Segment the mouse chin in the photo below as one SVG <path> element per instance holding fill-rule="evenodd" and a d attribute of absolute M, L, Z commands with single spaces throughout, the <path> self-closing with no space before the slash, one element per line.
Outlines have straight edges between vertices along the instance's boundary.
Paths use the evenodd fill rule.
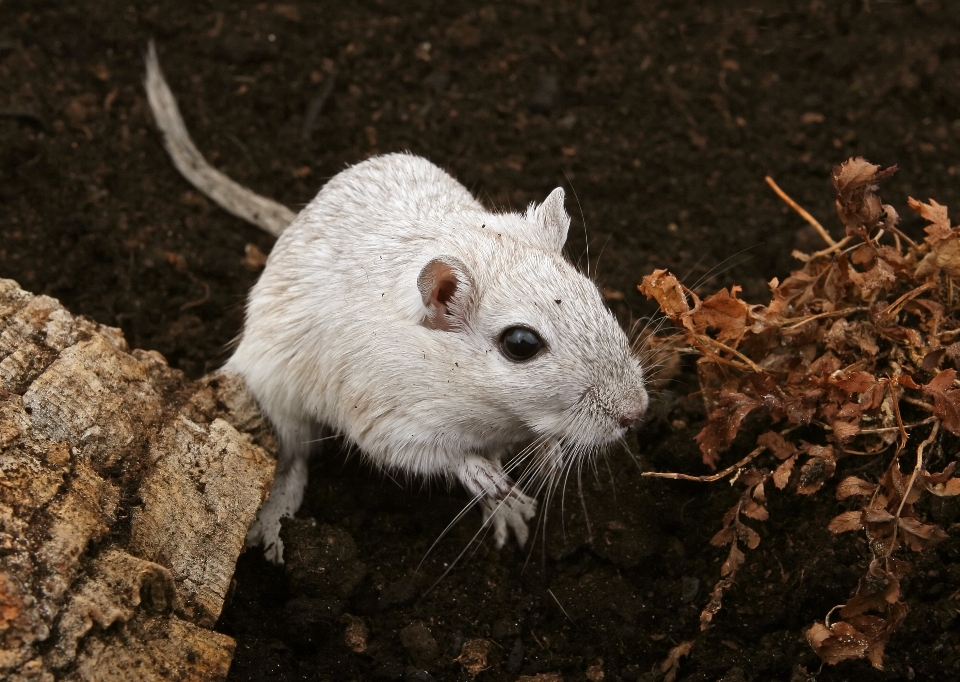
<path fill-rule="evenodd" d="M 629 428 L 617 425 L 601 424 L 586 425 L 573 419 L 571 425 L 556 435 L 557 440 L 564 444 L 566 450 L 592 455 L 600 453 L 608 449 L 617 442 L 622 440 Z"/>

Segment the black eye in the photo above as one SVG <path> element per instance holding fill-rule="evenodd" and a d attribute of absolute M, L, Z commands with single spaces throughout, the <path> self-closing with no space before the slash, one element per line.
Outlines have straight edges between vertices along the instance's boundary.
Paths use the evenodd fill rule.
<path fill-rule="evenodd" d="M 503 332 L 500 338 L 500 347 L 505 356 L 509 359 L 518 362 L 529 360 L 537 354 L 544 346 L 544 342 L 536 332 L 526 327 L 517 326 L 508 328 Z"/>

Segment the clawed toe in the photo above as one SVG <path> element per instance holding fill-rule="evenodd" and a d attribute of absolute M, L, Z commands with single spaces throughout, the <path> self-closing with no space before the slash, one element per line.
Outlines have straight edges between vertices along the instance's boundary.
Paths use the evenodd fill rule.
<path fill-rule="evenodd" d="M 487 497 L 481 500 L 483 512 L 483 524 L 492 528 L 496 547 L 503 548 L 511 531 L 521 549 L 525 544 L 529 536 L 529 530 L 527 522 L 535 516 L 537 508 L 537 501 L 514 488 L 502 499 Z"/>

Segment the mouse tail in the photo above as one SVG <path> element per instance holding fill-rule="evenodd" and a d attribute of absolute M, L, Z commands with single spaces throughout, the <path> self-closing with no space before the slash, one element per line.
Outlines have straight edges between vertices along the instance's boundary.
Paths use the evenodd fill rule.
<path fill-rule="evenodd" d="M 209 165 L 192 141 L 182 118 L 175 99 L 164 78 L 160 68 L 154 44 L 151 39 L 145 59 L 146 67 L 145 87 L 149 103 L 156 123 L 163 135 L 164 145 L 178 171 L 196 188 L 225 210 L 239 218 L 261 228 L 276 237 L 295 219 L 296 213 L 279 203 L 261 196 L 244 187 Z"/>

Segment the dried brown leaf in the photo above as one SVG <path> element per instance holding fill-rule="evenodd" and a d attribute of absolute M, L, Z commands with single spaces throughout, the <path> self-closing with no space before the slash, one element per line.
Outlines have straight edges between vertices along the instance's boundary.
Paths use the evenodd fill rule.
<path fill-rule="evenodd" d="M 934 495 L 942 497 L 950 497 L 960 495 L 960 478 L 952 478 L 942 483 L 930 483 L 926 485 L 926 489 Z"/>
<path fill-rule="evenodd" d="M 934 415 L 940 419 L 943 427 L 955 435 L 960 435 L 960 390 L 951 388 L 957 376 L 957 372 L 952 369 L 946 369 L 942 371 L 927 384 L 922 387 L 925 394 L 934 397 Z"/>
<path fill-rule="evenodd" d="M 756 483 L 751 494 L 753 499 L 760 503 L 766 503 L 765 484 L 766 477 L 764 474 L 763 477 L 758 483 Z"/>
<path fill-rule="evenodd" d="M 862 615 L 850 619 L 851 624 L 867 638 L 868 644 L 868 652 L 867 656 L 874 668 L 883 670 L 883 652 L 892 630 L 889 620 L 871 615 Z"/>
<path fill-rule="evenodd" d="M 830 421 L 830 425 L 837 440 L 841 443 L 849 441 L 858 435 L 860 431 L 860 426 L 859 421 L 850 422 L 839 420 Z"/>
<path fill-rule="evenodd" d="M 745 303 L 736 297 L 741 287 L 735 286 L 729 292 L 726 288 L 704 299 L 699 307 L 689 315 L 695 330 L 699 333 L 705 333 L 709 329 L 716 329 L 716 338 L 724 343 L 735 347 L 746 331 L 748 309 Z"/>
<path fill-rule="evenodd" d="M 811 646 L 824 662 L 832 665 L 842 661 L 863 658 L 867 656 L 869 645 L 868 637 L 846 621 L 838 621 L 828 628 L 823 623 L 816 623 L 807 630 L 806 635 Z"/>
<path fill-rule="evenodd" d="M 891 603 L 887 608 L 884 617 L 872 615 L 858 615 L 848 619 L 851 625 L 864 634 L 868 641 L 868 657 L 873 667 L 879 670 L 883 670 L 883 653 L 890 636 L 902 623 L 908 612 L 907 606 L 901 602 Z"/>
<path fill-rule="evenodd" d="M 862 519 L 865 524 L 876 524 L 889 523 L 895 519 L 894 515 L 882 507 L 868 507 L 862 511 Z"/>
<path fill-rule="evenodd" d="M 957 372 L 952 369 L 948 369 L 941 372 L 923 387 L 924 392 L 929 394 L 940 393 L 944 392 L 951 388 L 957 377 Z"/>
<path fill-rule="evenodd" d="M 788 483 L 798 456 L 794 455 L 782 463 L 773 473 L 773 480 L 776 487 L 781 490 L 785 488 Z"/>
<path fill-rule="evenodd" d="M 727 526 L 714 535 L 710 542 L 711 545 L 719 547 L 734 541 L 736 537 L 736 532 L 733 526 Z"/>
<path fill-rule="evenodd" d="M 769 517 L 769 512 L 765 507 L 752 500 L 743 507 L 743 514 L 748 517 L 760 521 L 766 521 Z"/>
<path fill-rule="evenodd" d="M 854 476 L 849 476 L 841 481 L 837 486 L 836 495 L 836 499 L 841 500 L 853 496 L 871 496 L 877 488 L 877 485 Z"/>
<path fill-rule="evenodd" d="M 761 539 L 758 533 L 750 527 L 738 522 L 735 526 L 737 533 L 737 538 L 745 543 L 749 549 L 755 549 L 759 544 Z"/>
<path fill-rule="evenodd" d="M 792 443 L 788 441 L 780 434 L 769 430 L 757 438 L 757 444 L 765 447 L 773 453 L 778 459 L 783 460 L 791 457 L 798 452 L 797 447 Z"/>
<path fill-rule="evenodd" d="M 881 171 L 879 166 L 871 164 L 861 157 L 846 160 L 833 168 L 833 182 L 837 191 L 836 208 L 841 221 L 847 229 L 847 234 L 864 237 L 883 219 L 892 220 L 892 217 L 884 215 L 884 208 L 876 194 L 877 183 L 893 174 L 896 170 L 896 165 Z"/>
<path fill-rule="evenodd" d="M 924 239 L 927 243 L 932 244 L 950 237 L 952 233 L 949 220 L 947 207 L 939 204 L 931 198 L 927 204 L 908 196 L 908 205 L 930 223 L 925 229 L 928 236 Z"/>
<path fill-rule="evenodd" d="M 921 472 L 922 479 L 927 483 L 938 484 L 947 481 L 952 475 L 958 462 L 954 461 L 948 464 L 940 473 L 933 474 L 924 469 Z"/>
<path fill-rule="evenodd" d="M 745 555 L 738 547 L 735 541 L 731 546 L 730 551 L 727 558 L 722 565 L 720 571 L 720 576 L 725 577 L 730 576 L 736 572 L 745 560 Z"/>
<path fill-rule="evenodd" d="M 738 392 L 731 392 L 723 395 L 720 399 L 718 408 L 709 414 L 707 422 L 696 438 L 699 445 L 704 463 L 712 469 L 716 468 L 716 463 L 719 458 L 719 453 L 727 448 L 734 440 L 744 418 L 752 411 L 762 404 L 746 394 Z"/>
<path fill-rule="evenodd" d="M 667 657 L 660 665 L 660 672 L 665 673 L 664 682 L 674 682 L 679 670 L 680 658 L 684 657 L 689 655 L 694 645 L 695 640 L 689 640 L 680 643 L 669 651 Z"/>
<path fill-rule="evenodd" d="M 873 374 L 863 371 L 856 371 L 851 373 L 840 373 L 830 377 L 830 382 L 845 391 L 849 395 L 856 393 L 865 393 L 878 383 Z"/>
<path fill-rule="evenodd" d="M 827 457 L 816 456 L 810 458 L 801 469 L 797 487 L 798 494 L 808 495 L 813 493 L 820 489 L 828 478 L 832 476 L 836 467 L 836 461 L 831 457 Z"/>
<path fill-rule="evenodd" d="M 913 276 L 918 279 L 926 279 L 936 275 L 939 270 L 943 270 L 950 276 L 954 278 L 960 278 L 960 240 L 955 236 L 938 242 L 932 245 L 930 252 L 919 262 Z"/>
<path fill-rule="evenodd" d="M 691 308 L 681 285 L 674 275 L 663 269 L 659 269 L 644 277 L 641 283 L 638 287 L 639 291 L 649 298 L 656 300 L 662 311 L 677 324 L 683 314 L 689 312 Z"/>
<path fill-rule="evenodd" d="M 731 579 L 727 578 L 721 578 L 715 585 L 711 593 L 709 601 L 700 614 L 700 627 L 701 631 L 705 631 L 709 626 L 714 616 L 719 612 L 722 607 L 722 599 L 725 592 L 733 583 Z"/>
<path fill-rule="evenodd" d="M 899 384 L 908 388 L 916 390 L 921 390 L 922 386 L 916 383 L 912 377 L 908 374 L 902 374 L 897 379 Z"/>
<path fill-rule="evenodd" d="M 881 611 L 887 607 L 888 602 L 884 595 L 876 592 L 864 593 L 858 593 L 850 598 L 840 611 L 841 616 L 845 618 L 850 618 L 854 616 L 861 615 L 870 611 Z"/>
<path fill-rule="evenodd" d="M 885 287 L 895 284 L 898 278 L 895 271 L 889 264 L 882 260 L 878 260 L 873 267 L 863 274 L 858 283 L 862 300 L 868 301 L 874 298 L 877 292 Z M 938 266 L 945 268 L 947 264 Z"/>
<path fill-rule="evenodd" d="M 862 517 L 862 513 L 859 509 L 842 513 L 832 519 L 828 525 L 828 529 L 834 534 L 863 529 Z"/>
<path fill-rule="evenodd" d="M 936 545 L 945 540 L 949 537 L 940 527 L 934 524 L 924 524 L 915 518 L 908 517 L 899 519 L 898 524 L 903 533 L 904 542 L 914 551 L 919 551 Z"/>

